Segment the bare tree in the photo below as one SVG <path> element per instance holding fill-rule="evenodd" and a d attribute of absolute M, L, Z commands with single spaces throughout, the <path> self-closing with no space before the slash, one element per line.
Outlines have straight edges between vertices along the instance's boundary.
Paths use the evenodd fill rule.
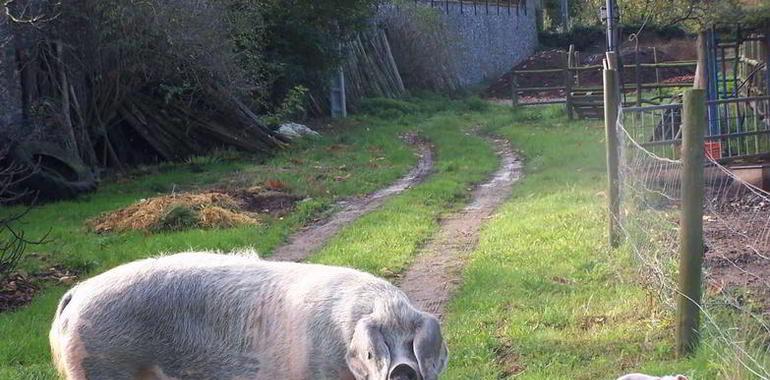
<path fill-rule="evenodd" d="M 22 230 L 16 227 L 16 223 L 27 214 L 30 208 L 28 207 L 21 211 L 0 215 L 0 280 L 13 271 L 23 255 L 27 246 L 31 244 L 41 244 L 45 238 L 34 240 L 27 238 Z M 37 169 L 16 163 L 9 159 L 7 149 L 1 149 L 0 154 L 0 206 L 16 202 L 22 199 L 33 195 L 26 191 L 18 189 L 20 184 L 34 173 Z"/>

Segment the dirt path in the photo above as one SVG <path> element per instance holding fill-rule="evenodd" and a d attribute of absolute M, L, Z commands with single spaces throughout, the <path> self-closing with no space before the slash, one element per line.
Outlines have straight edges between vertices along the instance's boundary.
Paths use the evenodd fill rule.
<path fill-rule="evenodd" d="M 488 181 L 474 189 L 471 203 L 464 209 L 442 221 L 440 229 L 421 251 L 415 262 L 407 271 L 399 282 L 399 286 L 419 309 L 432 313 L 441 318 L 448 301 L 461 282 L 462 269 L 467 257 L 477 245 L 480 228 L 509 196 L 513 185 L 520 177 L 521 163 L 518 157 L 513 151 L 508 140 L 494 139 L 494 143 L 501 161 L 500 167 Z"/>
<path fill-rule="evenodd" d="M 325 242 L 344 227 L 356 219 L 382 205 L 386 200 L 423 181 L 430 173 L 433 167 L 433 156 L 429 143 L 415 136 L 406 136 L 408 141 L 416 146 L 420 158 L 417 164 L 408 174 L 389 186 L 376 192 L 360 198 L 340 202 L 341 210 L 328 218 L 299 231 L 290 237 L 287 243 L 277 249 L 269 259 L 276 261 L 302 261 L 321 248 Z"/>

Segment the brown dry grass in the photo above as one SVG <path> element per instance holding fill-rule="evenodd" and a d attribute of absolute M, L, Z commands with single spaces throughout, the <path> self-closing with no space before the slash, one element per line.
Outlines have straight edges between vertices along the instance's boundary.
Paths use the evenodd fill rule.
<path fill-rule="evenodd" d="M 111 232 L 121 232 L 132 230 L 152 231 L 169 211 L 176 207 L 185 207 L 195 211 L 198 218 L 196 225 L 201 228 L 226 228 L 241 225 L 254 225 L 260 223 L 253 214 L 242 212 L 238 201 L 229 194 L 218 192 L 207 192 L 203 193 L 191 193 L 168 195 L 142 200 L 128 207 L 96 217 L 87 221 L 87 226 L 92 230 L 98 233 Z"/>
<path fill-rule="evenodd" d="M 215 206 L 211 207 L 206 207 L 200 210 L 200 221 L 199 225 L 204 228 L 227 228 L 242 225 L 253 225 L 258 224 L 258 220 L 251 216 L 243 213 Z"/>

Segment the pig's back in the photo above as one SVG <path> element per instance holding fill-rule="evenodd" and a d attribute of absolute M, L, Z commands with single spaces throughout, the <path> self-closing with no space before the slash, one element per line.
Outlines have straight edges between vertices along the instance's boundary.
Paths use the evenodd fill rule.
<path fill-rule="evenodd" d="M 279 374 L 284 378 L 322 378 L 323 373 L 340 371 L 345 368 L 326 368 L 328 363 L 344 363 L 345 341 L 349 338 L 339 319 L 350 319 L 346 306 L 340 308 L 339 299 L 361 287 L 390 285 L 369 275 L 347 269 L 300 264 L 266 262 L 249 255 L 220 255 L 205 253 L 186 253 L 127 264 L 97 276 L 77 286 L 67 311 L 77 314 L 70 317 L 86 353 L 83 366 L 89 374 L 104 370 L 101 356 L 126 364 L 126 368 L 153 368 L 172 378 L 270 378 Z"/>

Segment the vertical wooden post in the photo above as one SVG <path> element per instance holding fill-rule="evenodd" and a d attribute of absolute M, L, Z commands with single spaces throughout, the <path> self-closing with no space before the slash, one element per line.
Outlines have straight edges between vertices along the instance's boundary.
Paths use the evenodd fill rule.
<path fill-rule="evenodd" d="M 618 147 L 619 143 L 617 136 L 617 120 L 619 108 L 620 96 L 618 82 L 619 82 L 616 57 L 614 52 L 608 52 L 604 65 L 603 75 L 604 79 L 604 112 L 607 150 L 606 154 L 608 175 L 608 229 L 609 243 L 612 248 L 617 247 L 620 243 L 619 217 L 620 217 L 619 204 L 619 151 Z"/>
<path fill-rule="evenodd" d="M 637 39 L 635 49 L 635 71 L 636 93 L 636 106 L 639 107 L 642 105 L 642 84 L 641 69 L 640 54 L 638 41 Z"/>
<path fill-rule="evenodd" d="M 655 66 L 656 85 L 660 85 L 661 84 L 660 71 L 659 67 L 657 66 L 659 62 L 658 60 L 657 49 L 656 47 L 653 47 L 653 58 Z M 657 87 L 658 96 L 662 96 L 662 87 Z"/>
<path fill-rule="evenodd" d="M 703 230 L 704 174 L 704 144 L 706 124 L 705 91 L 700 89 L 685 91 L 683 102 L 683 134 L 681 182 L 682 200 L 679 230 L 679 284 L 677 336 L 677 352 L 680 358 L 693 353 L 697 347 L 699 338 L 700 310 L 702 291 L 702 267 L 704 251 Z"/>
<path fill-rule="evenodd" d="M 516 72 L 517 71 L 513 70 L 511 76 L 512 74 L 511 81 L 511 87 L 512 105 L 513 107 L 517 107 L 519 103 L 518 94 L 518 86 L 517 81 Z"/>
<path fill-rule="evenodd" d="M 572 101 L 572 80 L 571 67 L 574 50 L 574 45 L 570 45 L 569 50 L 565 58 L 564 67 L 564 82 L 566 101 L 566 107 L 567 115 L 569 120 L 574 120 Z"/>
<path fill-rule="evenodd" d="M 332 77 L 332 85 L 330 90 L 331 112 L 331 116 L 334 118 L 342 118 L 347 117 L 347 112 L 345 80 L 344 71 L 342 67 L 339 67 Z"/>
<path fill-rule="evenodd" d="M 575 56 L 573 64 L 574 64 L 575 72 L 575 84 L 578 89 L 581 85 L 580 80 L 580 75 L 581 71 L 577 69 L 580 67 L 581 63 L 580 55 L 579 51 L 575 51 L 574 56 Z"/>

